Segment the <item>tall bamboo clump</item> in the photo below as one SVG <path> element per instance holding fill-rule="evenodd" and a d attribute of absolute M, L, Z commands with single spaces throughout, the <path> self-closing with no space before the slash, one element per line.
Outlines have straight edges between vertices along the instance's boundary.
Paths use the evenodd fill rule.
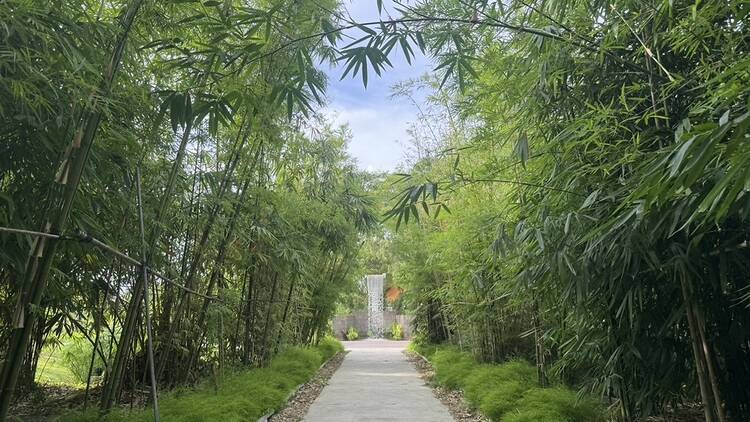
<path fill-rule="evenodd" d="M 451 77 L 428 82 L 449 92 L 436 92 L 432 103 L 445 108 L 440 120 L 430 120 L 425 137 L 415 130 L 418 151 L 437 133 L 439 146 L 420 157 L 392 191 L 395 198 L 388 212 L 394 227 L 419 218 L 419 226 L 405 228 L 394 243 L 404 258 L 399 274 L 409 280 L 426 334 L 441 337 L 434 316 L 446 313 L 452 340 L 486 360 L 503 360 L 519 355 L 537 363 L 543 385 L 545 373 L 598 393 L 628 422 L 687 409 L 698 402 L 706 422 L 750 419 L 750 342 L 745 332 L 750 322 L 748 283 L 744 273 L 750 261 L 747 248 L 748 112 L 747 5 L 741 2 L 584 2 L 504 3 L 460 1 L 444 13 L 446 17 L 474 16 L 477 25 L 470 29 L 446 25 L 422 35 L 426 44 L 439 43 L 445 48 L 444 70 L 465 80 L 451 83 Z M 445 11 L 440 2 L 428 2 L 406 12 L 416 19 Z M 424 218 L 442 211 L 436 221 Z"/>
<path fill-rule="evenodd" d="M 49 337 L 81 334 L 91 345 L 88 382 L 100 364 L 106 376 L 99 403 L 104 413 L 121 400 L 123 390 L 137 391 L 143 383 L 168 387 L 208 376 L 235 364 L 262 365 L 286 346 L 315 342 L 326 333 L 326 325 L 349 272 L 329 276 L 332 257 L 343 270 L 353 262 L 357 237 L 374 223 L 369 203 L 362 200 L 363 186 L 345 152 L 345 136 L 319 119 L 307 120 L 315 100 L 320 101 L 325 77 L 313 67 L 314 57 L 325 57 L 314 37 L 282 50 L 288 36 L 303 38 L 330 24 L 330 12 L 313 5 L 281 2 L 263 10 L 227 2 L 216 4 L 132 1 L 121 5 L 79 3 L 56 9 L 43 2 L 0 4 L 3 49 L 14 53 L 13 60 L 0 59 L 2 100 L 3 152 L 0 167 L 0 228 L 29 228 L 43 221 L 39 235 L 2 231 L 0 262 L 3 343 L 2 418 L 6 418 L 19 376 L 25 389 L 30 387 L 43 344 Z M 77 68 L 92 75 L 95 66 L 104 68 L 95 79 L 77 75 Z M 73 140 L 64 146 L 57 141 L 63 133 Z M 50 172 L 42 158 L 59 164 Z M 44 215 L 29 205 L 45 204 Z M 153 364 L 153 376 L 144 378 Z M 328 154 L 315 155 L 323 147 Z"/>
<path fill-rule="evenodd" d="M 111 56 L 105 63 L 98 88 L 89 95 L 73 132 L 73 139 L 63 154 L 54 182 L 60 186 L 53 189 L 50 195 L 50 205 L 41 232 L 59 235 L 66 230 L 68 219 L 87 159 L 97 133 L 103 111 L 101 102 L 108 98 L 127 43 L 130 30 L 143 1 L 135 0 L 127 5 L 121 23 L 122 29 L 115 41 Z M 21 283 L 21 288 L 13 318 L 13 328 L 3 367 L 0 389 L 0 419 L 6 419 L 10 402 L 15 389 L 25 356 L 38 315 L 38 309 L 46 287 L 48 274 L 56 254 L 59 240 L 37 237 L 32 246 Z"/>

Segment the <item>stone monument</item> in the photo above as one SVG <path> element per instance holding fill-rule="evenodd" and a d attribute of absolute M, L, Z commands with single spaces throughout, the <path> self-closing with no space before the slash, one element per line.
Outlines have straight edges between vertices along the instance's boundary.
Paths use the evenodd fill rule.
<path fill-rule="evenodd" d="M 377 275 L 366 275 L 366 282 L 368 297 L 368 336 L 375 338 L 382 338 L 384 334 L 384 308 L 383 304 L 384 284 L 385 274 Z"/>

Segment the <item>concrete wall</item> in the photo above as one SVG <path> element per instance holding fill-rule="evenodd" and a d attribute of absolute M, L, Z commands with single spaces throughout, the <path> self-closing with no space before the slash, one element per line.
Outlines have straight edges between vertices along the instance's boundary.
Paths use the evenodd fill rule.
<path fill-rule="evenodd" d="M 367 311 L 362 311 L 353 314 L 342 316 L 334 316 L 332 327 L 334 336 L 339 339 L 345 339 L 344 335 L 347 331 L 349 327 L 354 327 L 362 338 L 367 336 L 368 316 Z"/>
<path fill-rule="evenodd" d="M 384 311 L 384 326 L 386 327 L 386 331 L 390 331 L 390 328 L 394 321 L 402 327 L 403 339 L 406 340 L 411 339 L 412 335 L 412 325 L 413 317 L 408 315 L 398 314 L 394 312 L 388 311 Z"/>
<path fill-rule="evenodd" d="M 361 338 L 367 337 L 368 331 L 368 316 L 367 311 L 361 311 L 349 315 L 333 317 L 333 333 L 337 339 L 345 339 L 344 335 L 349 327 L 354 327 L 358 332 Z M 412 334 L 412 317 L 407 315 L 401 315 L 391 311 L 384 311 L 384 325 L 386 332 L 390 332 L 390 328 L 394 321 L 401 325 L 405 339 L 410 339 Z"/>

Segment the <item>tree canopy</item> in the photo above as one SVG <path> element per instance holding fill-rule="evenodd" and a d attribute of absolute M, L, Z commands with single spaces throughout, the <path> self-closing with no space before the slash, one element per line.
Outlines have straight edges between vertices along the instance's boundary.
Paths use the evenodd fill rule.
<path fill-rule="evenodd" d="M 750 286 L 747 279 L 750 151 L 747 147 L 749 119 L 748 4 L 741 0 L 667 1 L 619 0 L 614 2 L 433 0 L 389 4 L 373 1 L 382 18 L 368 22 L 354 21 L 340 2 L 284 0 L 63 1 L 13 0 L 0 3 L 0 302 L 3 369 L 0 387 L 0 419 L 5 418 L 14 392 L 32 387 L 44 342 L 63 335 L 82 334 L 92 346 L 87 381 L 100 359 L 106 373 L 99 406 L 105 412 L 120 400 L 123 388 L 175 386 L 233 365 L 262 365 L 286 346 L 315 343 L 322 337 L 342 295 L 355 285 L 360 271 L 387 271 L 406 289 L 405 300 L 425 341 L 457 343 L 487 362 L 523 357 L 536 363 L 541 385 L 555 378 L 598 395 L 624 420 L 644 420 L 700 401 L 707 422 L 750 419 Z M 430 92 L 429 104 L 412 130 L 416 154 L 402 173 L 377 176 L 359 171 L 345 150 L 349 134 L 324 119 L 327 82 L 322 66 L 343 64 L 342 76 L 359 78 L 364 86 L 391 68 L 396 54 L 411 63 L 417 54 L 426 54 L 435 62 L 434 75 L 398 87 L 402 96 L 417 88 Z"/>

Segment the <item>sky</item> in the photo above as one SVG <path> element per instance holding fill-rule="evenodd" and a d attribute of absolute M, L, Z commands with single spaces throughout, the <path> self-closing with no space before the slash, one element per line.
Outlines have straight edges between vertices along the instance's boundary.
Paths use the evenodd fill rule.
<path fill-rule="evenodd" d="M 348 149 L 361 169 L 371 171 L 394 171 L 404 159 L 408 137 L 407 131 L 409 123 L 417 120 L 417 108 L 406 98 L 390 98 L 392 85 L 402 81 L 415 78 L 432 70 L 429 59 L 420 55 L 409 66 L 400 50 L 395 49 L 390 58 L 394 67 L 385 70 L 380 78 L 370 69 L 367 89 L 364 88 L 360 73 L 353 80 L 349 74 L 344 80 L 340 80 L 343 70 L 343 65 L 324 69 L 329 77 L 328 96 L 329 103 L 323 112 L 336 125 L 348 123 L 352 136 Z M 359 22 L 379 20 L 376 0 L 344 0 L 345 5 L 354 19 Z M 387 0 L 383 2 L 387 10 L 392 3 Z"/>

